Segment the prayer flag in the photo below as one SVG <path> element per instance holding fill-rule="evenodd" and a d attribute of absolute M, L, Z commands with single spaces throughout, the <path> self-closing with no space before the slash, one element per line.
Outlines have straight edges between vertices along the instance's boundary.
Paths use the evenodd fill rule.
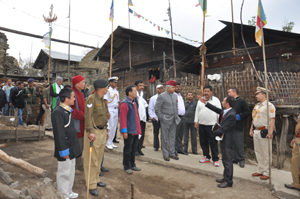
<path fill-rule="evenodd" d="M 110 9 L 110 14 L 109 19 L 112 23 L 113 22 L 114 16 L 114 0 L 112 0 L 111 8 Z"/>
<path fill-rule="evenodd" d="M 129 8 L 129 12 L 132 13 L 133 13 L 133 10 Z"/>
<path fill-rule="evenodd" d="M 137 16 L 137 14 L 138 13 L 134 12 L 134 16 Z"/>
<path fill-rule="evenodd" d="M 21 54 L 19 52 L 19 65 L 22 66 L 23 64 L 23 60 L 21 58 Z"/>
<path fill-rule="evenodd" d="M 255 37 L 256 42 L 261 46 L 262 36 L 263 36 L 262 33 L 262 29 L 267 23 L 266 18 L 261 1 L 259 0 L 258 3 L 258 8 L 256 24 Z"/>
<path fill-rule="evenodd" d="M 43 35 L 43 41 L 45 45 L 46 48 L 50 49 L 51 36 L 52 32 L 52 28 L 50 26 L 50 32 L 47 32 L 47 33 Z"/>
<path fill-rule="evenodd" d="M 203 11 L 203 14 L 206 14 L 207 12 L 207 0 L 199 0 L 199 3 Z"/>
<path fill-rule="evenodd" d="M 134 6 L 132 2 L 132 0 L 128 0 L 128 5 L 130 6 Z"/>

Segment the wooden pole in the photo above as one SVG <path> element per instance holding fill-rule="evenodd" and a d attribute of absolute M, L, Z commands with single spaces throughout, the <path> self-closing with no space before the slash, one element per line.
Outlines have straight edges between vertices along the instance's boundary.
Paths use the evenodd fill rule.
<path fill-rule="evenodd" d="M 234 28 L 234 22 L 233 7 L 233 0 L 231 0 L 231 4 L 232 16 L 232 29 L 233 43 L 233 54 L 235 55 L 236 54 L 235 49 L 235 43 Z"/>
<path fill-rule="evenodd" d="M 68 83 L 70 86 L 70 18 L 71 4 L 71 0 L 69 0 L 69 37 L 68 52 Z"/>
<path fill-rule="evenodd" d="M 201 77 L 201 96 L 204 96 L 204 90 L 203 92 L 204 84 L 204 76 L 205 60 L 205 45 L 204 41 L 205 29 L 205 15 L 203 11 L 203 30 L 202 45 L 203 49 L 202 56 Z M 201 53 L 201 49 L 200 47 L 200 51 Z"/>
<path fill-rule="evenodd" d="M 129 62 L 130 72 L 131 70 L 131 36 L 129 36 Z M 130 28 L 130 16 L 129 7 L 129 3 L 128 6 L 128 16 L 129 30 Z"/>
<path fill-rule="evenodd" d="M 135 183 L 131 182 L 131 199 L 134 199 L 134 184 Z"/>
<path fill-rule="evenodd" d="M 267 121 L 268 137 L 269 141 L 268 144 L 269 162 L 269 188 L 270 192 L 272 190 L 271 183 L 271 142 L 270 134 L 274 132 L 270 132 L 270 126 L 269 109 L 269 94 L 268 89 L 267 72 L 266 59 L 265 50 L 264 35 L 263 30 L 263 26 L 262 21 L 261 19 L 260 26 L 261 24 L 262 36 L 262 41 L 261 39 L 262 45 L 263 55 L 264 69 L 265 83 L 265 87 L 267 90 L 266 94 L 267 100 Z M 261 1 L 259 0 L 260 11 L 260 15 L 261 17 L 261 12 L 262 6 Z"/>
<path fill-rule="evenodd" d="M 176 81 L 176 66 L 175 57 L 174 46 L 173 31 L 172 19 L 171 10 L 170 0 L 169 1 L 169 11 L 170 17 L 169 15 L 170 19 L 171 32 L 172 44 L 172 56 L 173 60 L 174 74 L 174 78 Z"/>
<path fill-rule="evenodd" d="M 50 67 L 51 53 L 51 36 L 52 32 L 51 23 L 48 25 L 50 26 L 49 31 L 49 37 L 50 41 L 49 44 L 50 42 L 49 47 L 49 53 L 48 68 L 48 85 L 50 82 Z"/>
<path fill-rule="evenodd" d="M 112 64 L 113 60 L 112 55 L 113 57 L 112 53 L 113 55 L 113 19 L 112 21 L 112 25 L 111 40 L 111 45 L 110 60 L 110 78 L 112 75 Z"/>
<path fill-rule="evenodd" d="M 164 75 L 164 80 L 166 80 L 166 72 L 165 59 L 165 52 L 163 52 L 163 61 Z"/>

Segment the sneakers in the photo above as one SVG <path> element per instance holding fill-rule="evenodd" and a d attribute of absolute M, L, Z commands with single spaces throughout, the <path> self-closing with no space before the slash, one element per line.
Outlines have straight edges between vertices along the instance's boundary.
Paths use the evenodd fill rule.
<path fill-rule="evenodd" d="M 220 165 L 219 161 L 214 161 L 213 164 L 215 167 L 219 167 Z"/>
<path fill-rule="evenodd" d="M 72 192 L 69 196 L 69 198 L 78 198 L 79 194 L 77 193 Z"/>
<path fill-rule="evenodd" d="M 209 159 L 204 156 L 203 158 L 198 161 L 201 163 L 210 163 L 210 159 Z"/>
<path fill-rule="evenodd" d="M 107 145 L 106 143 L 106 148 L 112 150 L 113 148 L 113 146 L 111 145 Z"/>
<path fill-rule="evenodd" d="M 113 144 L 111 145 L 113 148 L 117 148 L 117 146 Z"/>
<path fill-rule="evenodd" d="M 130 169 L 124 171 L 128 174 L 132 174 L 134 172 Z"/>
<path fill-rule="evenodd" d="M 141 171 L 141 169 L 135 166 L 131 168 L 131 170 L 136 171 Z"/>

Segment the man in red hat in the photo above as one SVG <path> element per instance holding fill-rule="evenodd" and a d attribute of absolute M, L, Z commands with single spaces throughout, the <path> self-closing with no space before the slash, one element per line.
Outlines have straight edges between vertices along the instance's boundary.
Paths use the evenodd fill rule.
<path fill-rule="evenodd" d="M 77 137 L 79 141 L 81 152 L 83 152 L 84 135 L 84 131 L 85 127 L 84 128 L 85 120 L 84 121 L 85 117 L 84 118 L 85 112 L 85 100 L 82 91 L 85 85 L 85 81 L 83 77 L 80 75 L 78 75 L 72 78 L 72 90 L 74 91 L 75 97 L 74 105 L 70 107 L 73 109 L 72 115 L 74 119 L 75 127 L 77 133 Z M 83 164 L 82 157 L 80 156 L 76 158 L 76 173 L 79 173 L 81 169 L 82 171 L 83 169 Z"/>
<path fill-rule="evenodd" d="M 161 124 L 161 148 L 163 153 L 163 157 L 165 161 L 170 161 L 169 157 L 170 158 L 177 160 L 179 159 L 177 155 L 175 153 L 175 146 L 176 128 L 180 121 L 180 119 L 178 115 L 178 102 L 177 95 L 174 94 L 176 83 L 177 85 L 176 81 L 171 80 L 166 82 L 166 91 L 158 96 L 157 99 L 155 106 L 155 112 Z"/>

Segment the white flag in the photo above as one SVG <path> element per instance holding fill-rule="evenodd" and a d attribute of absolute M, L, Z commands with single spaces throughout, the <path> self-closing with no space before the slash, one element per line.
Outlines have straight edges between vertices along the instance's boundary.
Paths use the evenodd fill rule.
<path fill-rule="evenodd" d="M 46 48 L 50 49 L 50 35 L 48 31 L 43 37 L 43 41 L 44 43 Z"/>

